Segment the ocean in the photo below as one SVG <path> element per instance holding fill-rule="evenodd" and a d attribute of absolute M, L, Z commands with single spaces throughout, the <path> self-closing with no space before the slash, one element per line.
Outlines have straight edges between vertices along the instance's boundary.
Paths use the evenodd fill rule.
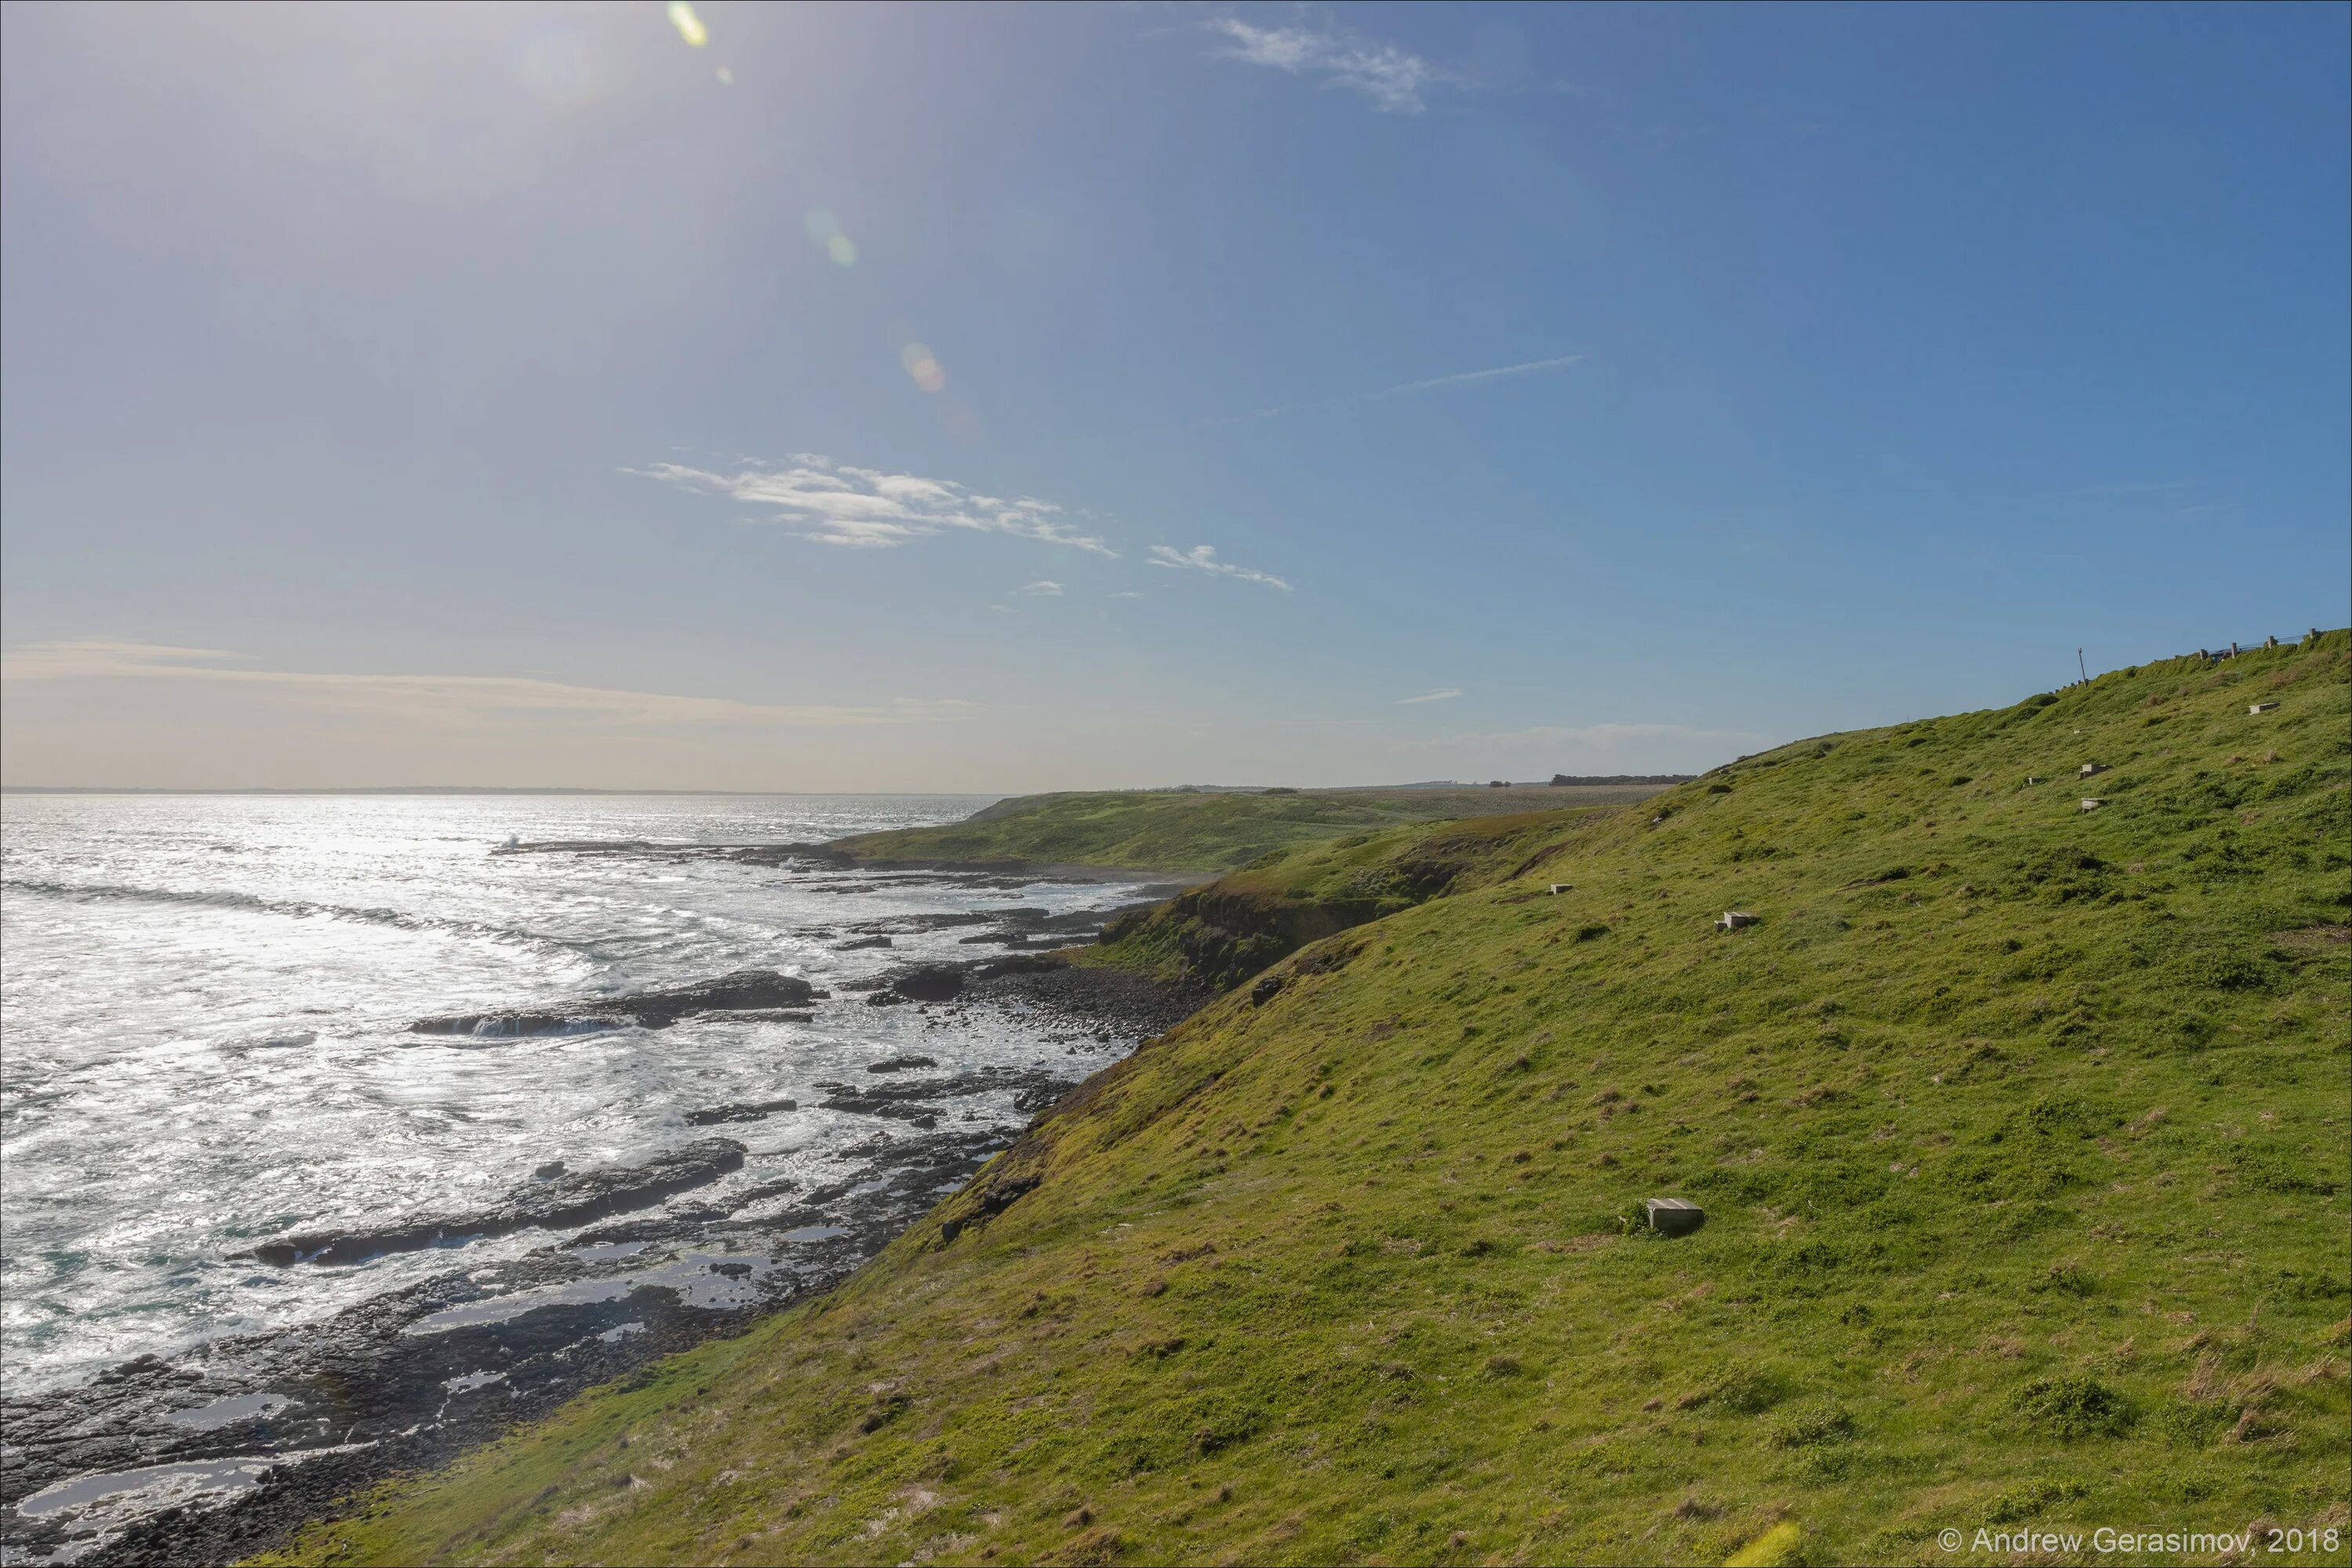
<path fill-rule="evenodd" d="M 800 842 L 961 818 L 991 797 L 211 796 L 10 795 L 0 816 L 0 1384 L 11 1396 L 72 1384 L 139 1355 L 169 1358 L 207 1340 L 307 1322 L 450 1270 L 510 1259 L 558 1239 L 541 1230 L 376 1258 L 351 1268 L 271 1268 L 242 1254 L 275 1234 L 479 1207 L 549 1168 L 637 1164 L 709 1132 L 686 1120 L 698 1107 L 797 1099 L 797 1107 L 719 1129 L 749 1147 L 742 1168 L 698 1198 L 767 1184 L 814 1188 L 849 1170 L 875 1119 L 822 1106 L 818 1083 L 852 1079 L 917 1047 L 946 1074 L 1045 1068 L 1075 1080 L 1099 1066 L 1044 1019 L 949 1029 L 912 1007 L 822 1006 L 809 1021 L 707 1015 L 668 1026 L 516 1037 L 418 1036 L 407 1025 L 434 1014 L 623 994 L 758 966 L 836 989 L 910 960 L 986 955 L 967 942 L 978 911 L 1079 912 L 1132 900 L 1131 884 L 1003 882 L 772 865 L 667 851 L 686 847 Z M 956 1102 L 1009 1139 L 1025 1119 L 1004 1094 Z M 643 844 L 623 853 L 494 853 L 511 840 Z M 852 928 L 892 933 L 889 950 L 840 951 Z"/>

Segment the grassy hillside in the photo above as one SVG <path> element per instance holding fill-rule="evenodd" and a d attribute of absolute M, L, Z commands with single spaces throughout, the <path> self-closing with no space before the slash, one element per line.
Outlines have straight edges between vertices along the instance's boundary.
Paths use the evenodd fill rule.
<path fill-rule="evenodd" d="M 1495 824 L 1488 855 L 1464 849 L 1452 890 L 1309 945 L 1075 1093 L 971 1184 L 833 1296 L 576 1402 L 549 1422 L 315 1528 L 294 1555 L 313 1562 L 1967 1562 L 1937 1531 L 2032 1525 L 2198 1530 L 2347 1525 L 2347 1004 L 2352 1004 L 2352 637 L 2335 632 L 2310 648 L 2153 666 L 2012 708 L 1829 738 L 1754 758 L 1633 810 Z M 1654 1194 L 1688 1195 L 1709 1211 L 1696 1237 L 1652 1240 L 1631 1219 Z M 2261 1562 L 2342 1561 L 2342 1552 L 2270 1552 Z M 1727 908 L 1760 917 L 1730 935 L 1711 923 Z"/>
<path fill-rule="evenodd" d="M 1058 794 L 1007 799 L 959 824 L 857 836 L 837 841 L 833 847 L 867 859 L 1081 865 L 1157 871 L 1225 871 L 1275 850 L 1416 822 L 1642 800 L 1658 792 L 1654 785 L 1393 790 L 1334 790 L 1262 794 L 1149 791 Z"/>

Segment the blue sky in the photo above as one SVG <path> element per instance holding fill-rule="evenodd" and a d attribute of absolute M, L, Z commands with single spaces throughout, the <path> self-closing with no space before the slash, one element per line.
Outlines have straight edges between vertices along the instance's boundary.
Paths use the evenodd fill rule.
<path fill-rule="evenodd" d="M 437 783 L 735 788 L 1003 790 L 1184 782 L 1333 783 L 1697 768 L 1797 736 L 2009 701 L 2092 668 L 2352 619 L 2347 6 L 757 7 L 710 2 L 682 26 L 660 5 L 338 8 L 10 5 L 0 55 L 0 611 L 8 658 L 0 762 L 10 783 L 224 785 Z"/>

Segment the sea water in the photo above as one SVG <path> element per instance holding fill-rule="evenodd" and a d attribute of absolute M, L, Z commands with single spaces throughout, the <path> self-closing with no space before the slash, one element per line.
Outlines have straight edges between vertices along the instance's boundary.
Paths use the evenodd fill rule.
<path fill-rule="evenodd" d="M 382 1291 L 547 1244 L 539 1231 L 331 1269 L 274 1269 L 238 1254 L 278 1232 L 492 1202 L 545 1165 L 629 1163 L 711 1132 L 684 1121 L 692 1108 L 798 1095 L 805 1109 L 719 1130 L 751 1145 L 738 1183 L 824 1180 L 872 1121 L 822 1110 L 807 1087 L 913 1047 L 956 1071 L 996 1065 L 1092 1070 L 1035 1026 L 920 1034 L 912 1009 L 820 1005 L 812 1022 L 694 1017 L 667 1028 L 504 1039 L 415 1036 L 407 1024 L 430 1015 L 628 992 L 758 966 L 834 986 L 914 959 L 985 956 L 952 930 L 901 930 L 889 952 L 835 952 L 845 925 L 935 910 L 1107 908 L 1134 896 L 1120 884 L 1034 884 L 1012 889 L 655 854 L 493 853 L 510 839 L 714 845 L 810 841 L 961 818 L 991 797 L 761 796 L 190 796 L 10 795 L 0 806 L 0 1385 L 15 1394 L 78 1381 L 131 1357 L 320 1317 Z"/>

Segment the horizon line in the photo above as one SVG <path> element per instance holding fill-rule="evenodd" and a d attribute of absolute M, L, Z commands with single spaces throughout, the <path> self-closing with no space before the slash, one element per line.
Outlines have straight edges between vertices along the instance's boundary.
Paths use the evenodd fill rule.
<path fill-rule="evenodd" d="M 771 796 L 996 796 L 1006 799 L 1033 795 L 1147 793 L 1249 793 L 1285 788 L 1326 792 L 1479 789 L 1493 787 L 1490 780 L 1423 780 L 1399 783 L 1291 785 L 1262 784 L 1232 784 L 1194 783 L 1034 790 L 940 789 L 849 789 L 829 790 L 679 788 L 668 787 L 432 785 L 228 786 L 168 786 L 0 784 L 0 795 L 634 795 L 751 797 Z M 1504 781 L 1509 788 L 1552 788 L 1550 780 Z M 1701 775 L 1686 773 L 1653 775 L 1688 780 Z"/>
<path fill-rule="evenodd" d="M 852 795 L 959 795 L 989 794 L 984 790 L 819 790 L 534 785 L 516 786 L 436 784 L 286 786 L 204 786 L 0 784 L 0 794 L 101 795 L 678 795 L 730 796 Z"/>

